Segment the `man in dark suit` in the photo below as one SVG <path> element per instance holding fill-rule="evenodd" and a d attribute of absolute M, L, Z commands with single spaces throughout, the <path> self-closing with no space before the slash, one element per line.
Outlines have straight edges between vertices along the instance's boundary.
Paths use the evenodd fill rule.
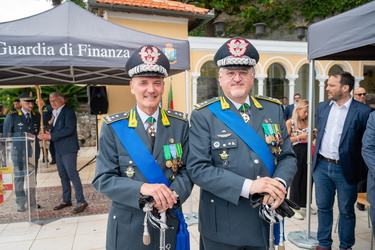
<path fill-rule="evenodd" d="M 373 232 L 373 237 L 375 237 L 375 232 L 374 228 L 375 224 L 375 112 L 372 112 L 369 117 L 367 122 L 367 126 L 362 140 L 362 155 L 364 160 L 367 165 L 368 169 L 367 190 L 367 199 L 370 204 L 370 214 Z"/>
<path fill-rule="evenodd" d="M 54 142 L 55 150 L 55 154 L 58 172 L 61 179 L 62 187 L 62 195 L 63 199 L 62 203 L 55 207 L 54 210 L 59 210 L 72 205 L 71 198 L 71 181 L 75 190 L 77 205 L 73 211 L 73 213 L 80 213 L 84 211 L 88 205 L 84 198 L 82 186 L 78 171 L 77 170 L 77 155 L 79 148 L 77 130 L 77 119 L 74 110 L 66 106 L 64 98 L 60 92 L 54 92 L 50 94 L 49 98 L 53 111 L 55 119 L 54 119 L 51 131 L 48 131 L 44 134 L 39 135 L 39 139 L 44 140 L 50 140 Z"/>
<path fill-rule="evenodd" d="M 285 107 L 284 114 L 285 120 L 289 120 L 292 117 L 293 111 L 297 102 L 301 99 L 301 95 L 297 93 L 294 96 L 294 103 Z"/>
<path fill-rule="evenodd" d="M 4 123 L 3 135 L 7 137 L 20 137 L 12 141 L 12 151 L 11 156 L 14 166 L 14 176 L 16 200 L 18 212 L 25 212 L 26 210 L 25 205 L 27 201 L 27 197 L 24 188 L 24 180 L 27 173 L 26 168 L 28 165 L 29 171 L 33 164 L 35 173 L 37 172 L 37 168 L 40 151 L 38 140 L 35 140 L 34 147 L 30 147 L 26 151 L 25 140 L 19 139 L 20 138 L 26 138 L 24 133 L 29 133 L 34 135 L 38 135 L 40 127 L 40 115 L 33 111 L 35 97 L 34 93 L 30 91 L 19 96 L 21 108 L 10 112 L 7 116 Z M 32 195 L 31 199 L 35 204 L 35 187 L 33 187 L 30 193 Z M 33 156 L 34 161 L 26 165 L 27 161 Z M 29 141 L 27 145 L 32 145 Z M 35 148 L 35 150 L 31 149 Z"/>
<path fill-rule="evenodd" d="M 295 156 L 293 152 L 283 116 L 283 109 L 281 104 L 278 100 L 263 96 L 251 97 L 249 93 L 254 83 L 255 73 L 254 67 L 259 59 L 259 55 L 255 47 L 244 38 L 237 37 L 229 40 L 221 46 L 215 55 L 214 60 L 219 67 L 219 81 L 224 95 L 196 105 L 196 109 L 192 112 L 189 139 L 188 169 L 190 177 L 194 183 L 200 186 L 201 190 L 199 206 L 199 229 L 201 236 L 201 249 L 209 250 L 266 249 L 269 242 L 269 224 L 259 216 L 259 208 L 251 208 L 249 199 L 260 193 L 264 194 L 263 205 L 270 205 L 272 210 L 278 208 L 284 201 L 286 193 L 286 188 L 290 185 L 297 170 Z"/>
<path fill-rule="evenodd" d="M 140 48 L 132 54 L 125 66 L 126 71 L 131 78 L 130 88 L 136 99 L 136 106 L 128 112 L 123 112 L 105 117 L 100 135 L 99 148 L 93 185 L 99 192 L 113 201 L 110 209 L 108 223 L 106 246 L 108 250 L 119 249 L 126 250 L 159 249 L 159 231 L 149 225 L 144 227 L 145 214 L 139 203 L 142 196 L 152 196 L 155 202 L 154 207 L 165 223 L 174 227 L 166 230 L 166 238 L 165 242 L 169 249 L 176 249 L 176 238 L 179 225 L 182 221 L 172 217 L 165 218 L 166 213 L 178 201 L 172 190 L 178 194 L 180 203 L 184 202 L 189 196 L 193 185 L 185 169 L 186 157 L 188 153 L 188 131 L 189 125 L 186 114 L 171 110 L 165 110 L 159 107 L 164 89 L 164 77 L 168 76 L 170 66 L 167 57 L 155 46 L 148 45 Z M 151 244 L 145 245 L 142 241 L 142 235 L 147 234 L 148 230 L 151 237 Z M 181 212 L 180 208 L 173 208 L 173 212 Z"/>
<path fill-rule="evenodd" d="M 318 232 L 317 236 L 319 243 L 318 250 L 331 249 L 332 241 L 331 235 L 333 219 L 333 209 L 335 193 L 337 191 L 338 205 L 340 213 L 340 219 L 338 227 L 340 243 L 339 249 L 351 249 L 355 241 L 355 237 L 354 233 L 356 220 L 354 207 L 357 197 L 357 186 L 358 182 L 361 178 L 361 168 L 366 167 L 361 155 L 362 141 L 362 137 L 366 127 L 367 120 L 372 108 L 353 99 L 350 93 L 354 86 L 354 78 L 349 72 L 337 72 L 330 75 L 327 84 L 328 101 L 323 102 L 318 105 L 316 114 L 318 130 L 313 166 L 313 176 L 315 184 L 315 189 L 316 201 L 318 209 Z"/>

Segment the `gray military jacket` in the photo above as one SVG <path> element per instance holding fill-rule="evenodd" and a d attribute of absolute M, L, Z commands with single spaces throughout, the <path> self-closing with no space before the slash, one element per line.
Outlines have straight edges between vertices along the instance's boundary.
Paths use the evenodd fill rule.
<path fill-rule="evenodd" d="M 202 235 L 214 241 L 237 246 L 267 246 L 269 225 L 259 217 L 259 210 L 251 207 L 249 199 L 240 196 L 243 185 L 246 178 L 253 180 L 270 175 L 264 163 L 245 143 L 239 136 L 215 116 L 208 107 L 211 103 L 219 101 L 218 97 L 201 104 L 192 112 L 189 139 L 188 171 L 192 181 L 201 187 L 201 193 L 199 207 L 199 230 Z M 289 186 L 297 170 L 295 154 L 293 152 L 283 116 L 282 106 L 272 99 L 263 97 L 251 98 L 249 125 L 243 122 L 243 126 L 251 126 L 261 138 L 265 139 L 265 133 L 262 128 L 262 124 L 278 124 L 280 129 L 283 142 L 281 146 L 281 153 L 275 157 L 277 164 L 273 177 L 282 178 Z M 230 106 L 230 110 L 241 116 L 233 104 L 225 96 L 225 99 Z"/>
<path fill-rule="evenodd" d="M 145 246 L 142 241 L 143 231 L 143 222 L 145 213 L 139 208 L 140 188 L 142 184 L 148 182 L 121 143 L 110 124 L 122 119 L 129 119 L 129 112 L 125 113 L 120 113 L 108 116 L 104 120 L 100 136 L 99 147 L 97 158 L 95 177 L 93 181 L 93 186 L 102 194 L 112 200 L 112 204 L 110 209 L 108 223 L 106 249 L 159 249 L 159 231 L 149 226 L 151 238 L 151 245 Z M 188 153 L 188 123 L 185 114 L 175 111 L 166 110 L 165 113 L 171 125 L 164 125 L 161 118 L 161 113 L 159 114 L 154 149 L 152 154 L 168 180 L 170 181 L 170 188 L 177 192 L 182 203 L 188 198 L 191 192 L 193 185 L 188 175 L 185 167 L 186 157 Z M 172 181 L 170 178 L 173 172 L 171 168 L 166 167 L 166 160 L 164 156 L 163 146 L 177 143 L 181 143 L 183 151 L 183 166 L 179 167 L 177 177 Z M 168 219 L 167 224 L 175 228 L 166 230 L 166 244 L 170 244 L 172 250 L 175 246 L 175 240 L 178 227 L 178 219 Z M 140 118 L 137 113 L 137 120 L 138 124 L 135 131 L 151 153 L 151 147 L 150 142 Z"/>

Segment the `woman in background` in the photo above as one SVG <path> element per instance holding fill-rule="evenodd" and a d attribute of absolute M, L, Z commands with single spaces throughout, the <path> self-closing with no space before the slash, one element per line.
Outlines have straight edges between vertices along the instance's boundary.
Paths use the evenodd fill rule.
<path fill-rule="evenodd" d="M 291 185 L 290 190 L 289 198 L 296 203 L 302 208 L 306 208 L 307 196 L 307 170 L 308 130 L 308 101 L 302 98 L 296 105 L 293 111 L 291 119 L 287 120 L 286 123 L 291 142 L 297 158 L 297 165 L 298 169 L 296 174 Z M 295 214 L 293 217 L 300 220 L 303 220 L 303 216 L 296 210 L 294 210 Z M 311 214 L 316 214 L 315 210 L 311 209 Z"/>

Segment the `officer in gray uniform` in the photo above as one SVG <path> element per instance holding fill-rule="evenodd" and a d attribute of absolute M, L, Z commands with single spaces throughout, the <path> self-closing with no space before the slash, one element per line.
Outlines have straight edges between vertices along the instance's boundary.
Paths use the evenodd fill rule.
<path fill-rule="evenodd" d="M 40 129 L 40 115 L 33 110 L 35 98 L 35 94 L 31 91 L 19 96 L 21 108 L 10 112 L 5 119 L 3 131 L 3 135 L 7 137 L 21 137 L 25 138 L 25 132 L 37 136 Z M 14 176 L 16 200 L 18 212 L 25 212 L 26 210 L 25 206 L 27 199 L 24 188 L 24 180 L 26 172 L 26 160 L 33 155 L 32 147 L 28 147 L 28 150 L 26 151 L 25 142 L 24 140 L 14 139 L 12 145 L 11 157 L 14 165 Z M 36 174 L 40 150 L 37 138 L 34 145 L 35 149 L 34 161 L 29 163 L 29 167 L 34 167 L 35 172 Z M 34 193 L 35 189 L 31 194 L 33 199 L 35 200 Z M 25 158 L 27 151 L 28 155 Z"/>
<path fill-rule="evenodd" d="M 107 232 L 106 249 L 159 249 L 159 230 L 155 229 L 149 225 L 145 227 L 149 231 L 151 242 L 148 246 L 143 243 L 144 223 L 145 213 L 139 203 L 141 197 L 150 196 L 155 200 L 154 207 L 161 216 L 179 202 L 183 203 L 190 195 L 193 185 L 187 173 L 185 166 L 188 149 L 188 130 L 189 126 L 186 114 L 171 110 L 165 110 L 159 107 L 164 89 L 164 78 L 168 76 L 170 65 L 165 55 L 155 46 L 147 45 L 140 48 L 132 54 L 125 66 L 126 71 L 132 79 L 130 83 L 131 92 L 135 95 L 136 105 L 132 110 L 111 115 L 105 117 L 100 134 L 99 149 L 97 157 L 96 170 L 93 186 L 101 193 L 113 201 L 110 209 Z M 167 218 L 166 224 L 175 228 L 166 230 L 166 249 L 175 249 L 175 245 L 178 223 L 177 218 Z M 178 200 L 172 190 L 178 194 Z"/>
<path fill-rule="evenodd" d="M 188 172 L 193 182 L 201 187 L 199 207 L 199 229 L 201 236 L 201 249 L 217 250 L 256 249 L 264 249 L 268 246 L 269 234 L 269 225 L 259 215 L 259 208 L 254 209 L 250 204 L 250 200 L 254 194 L 264 194 L 263 205 L 269 204 L 272 210 L 277 208 L 285 201 L 286 189 L 290 184 L 296 172 L 296 159 L 292 148 L 283 117 L 282 105 L 278 100 L 262 96 L 251 97 L 249 93 L 254 82 L 255 73 L 254 68 L 259 59 L 259 54 L 253 45 L 244 38 L 236 37 L 223 44 L 217 52 L 214 58 L 215 63 L 219 66 L 219 81 L 223 91 L 223 96 L 214 98 L 197 105 L 191 116 L 191 126 L 189 136 Z"/>

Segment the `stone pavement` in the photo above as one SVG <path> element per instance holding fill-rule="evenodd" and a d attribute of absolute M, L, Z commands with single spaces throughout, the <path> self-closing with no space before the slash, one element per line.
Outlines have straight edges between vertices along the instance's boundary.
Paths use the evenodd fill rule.
<path fill-rule="evenodd" d="M 99 214 L 74 217 L 69 217 L 57 219 L 48 219 L 42 220 L 37 224 L 25 222 L 4 224 L 0 224 L 0 250 L 24 250 L 28 249 L 35 250 L 51 249 L 68 250 L 105 249 L 105 239 L 107 218 L 107 214 Z M 356 233 L 356 243 L 353 250 L 365 250 L 370 249 L 371 235 L 371 230 L 368 226 L 367 221 L 367 207 L 365 211 L 360 211 L 356 209 L 357 220 Z M 58 186 L 61 185 L 57 172 L 52 170 L 54 168 L 46 168 L 42 166 L 38 174 L 38 187 Z M 194 215 L 198 208 L 199 187 L 195 186 L 191 198 L 182 206 L 186 215 Z M 286 220 L 285 225 L 286 237 L 289 232 L 307 230 L 307 219 L 299 220 L 291 218 Z M 78 170 L 92 159 L 96 153 L 96 147 L 83 148 L 79 151 Z M 95 161 L 81 170 L 80 174 L 83 184 L 88 184 L 92 181 L 95 171 Z M 199 235 L 197 223 L 189 226 L 190 236 L 191 250 L 199 250 Z M 310 230 L 315 233 L 317 229 L 317 215 L 311 215 L 311 223 Z M 288 241 L 285 244 L 285 250 L 303 249 Z M 333 232 L 333 249 L 338 249 L 338 234 Z M 336 222 L 338 212 L 335 206 L 335 220 Z M 316 207 L 313 198 L 313 207 Z M 305 216 L 304 210 L 300 213 Z"/>

